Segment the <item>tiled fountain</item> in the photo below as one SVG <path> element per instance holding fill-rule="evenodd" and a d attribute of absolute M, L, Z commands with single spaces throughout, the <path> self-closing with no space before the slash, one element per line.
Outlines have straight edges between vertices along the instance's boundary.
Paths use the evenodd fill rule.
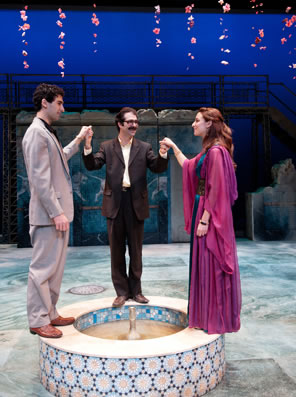
<path fill-rule="evenodd" d="M 161 396 L 172 397 L 182 396 L 186 397 L 201 396 L 216 387 L 223 377 L 225 370 L 224 335 L 209 335 L 200 330 L 187 328 L 187 300 L 164 297 L 151 297 L 148 305 L 139 305 L 129 300 L 122 308 L 112 308 L 112 298 L 104 298 L 78 303 L 65 307 L 59 312 L 63 315 L 73 315 L 77 318 L 74 325 L 62 328 L 64 336 L 60 339 L 52 339 L 40 338 L 40 373 L 42 385 L 54 396 L 89 397 L 100 396 L 157 397 Z M 136 307 L 136 321 L 145 320 L 152 323 L 176 326 L 177 331 L 169 335 L 140 340 L 117 340 L 87 335 L 89 329 L 112 323 L 115 330 L 121 329 L 123 324 L 129 317 L 129 306 Z"/>

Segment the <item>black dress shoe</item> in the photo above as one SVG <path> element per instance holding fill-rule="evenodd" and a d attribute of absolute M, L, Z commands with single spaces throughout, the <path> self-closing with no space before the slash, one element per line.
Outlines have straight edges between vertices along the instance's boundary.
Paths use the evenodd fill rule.
<path fill-rule="evenodd" d="M 144 304 L 148 303 L 149 301 L 146 297 L 141 294 L 137 294 L 137 295 L 133 297 L 133 300 L 139 303 Z"/>
<path fill-rule="evenodd" d="M 128 298 L 127 296 L 117 296 L 113 302 L 112 305 L 114 307 L 118 307 L 123 306 Z"/>

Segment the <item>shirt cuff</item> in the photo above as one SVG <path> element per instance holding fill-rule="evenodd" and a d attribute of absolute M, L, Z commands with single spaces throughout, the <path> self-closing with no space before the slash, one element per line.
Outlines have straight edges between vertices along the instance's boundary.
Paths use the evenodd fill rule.
<path fill-rule="evenodd" d="M 92 148 L 88 149 L 84 148 L 84 155 L 86 156 L 90 154 L 91 152 L 92 154 Z"/>
<path fill-rule="evenodd" d="M 159 151 L 159 154 L 162 158 L 167 159 L 167 152 L 163 154 Z"/>

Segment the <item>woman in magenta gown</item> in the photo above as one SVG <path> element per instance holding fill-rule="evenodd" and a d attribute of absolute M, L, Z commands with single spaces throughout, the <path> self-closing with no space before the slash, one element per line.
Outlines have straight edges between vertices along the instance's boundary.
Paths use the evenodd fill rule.
<path fill-rule="evenodd" d="M 172 140 L 165 137 L 160 143 L 172 148 L 178 162 L 183 168 L 183 191 L 185 230 L 191 235 L 190 252 L 189 302 L 189 327 L 200 328 L 211 334 L 223 334 L 229 332 L 237 332 L 240 328 L 241 290 L 239 270 L 231 207 L 237 197 L 237 189 L 231 130 L 224 122 L 223 116 L 219 110 L 214 108 L 200 108 L 192 125 L 195 136 L 200 136 L 202 140 L 202 152 L 192 159 L 188 160 Z"/>

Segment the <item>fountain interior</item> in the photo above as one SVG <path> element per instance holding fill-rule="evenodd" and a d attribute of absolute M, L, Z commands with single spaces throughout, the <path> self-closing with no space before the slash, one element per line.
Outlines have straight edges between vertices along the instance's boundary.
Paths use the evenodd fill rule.
<path fill-rule="evenodd" d="M 123 306 L 120 310 L 113 308 L 106 308 L 85 314 L 76 320 L 75 328 L 89 336 L 106 339 L 119 340 L 139 340 L 150 339 L 167 336 L 183 330 L 187 325 L 187 319 L 184 313 L 171 309 L 160 307 L 152 307 L 148 305 L 140 306 Z"/>

